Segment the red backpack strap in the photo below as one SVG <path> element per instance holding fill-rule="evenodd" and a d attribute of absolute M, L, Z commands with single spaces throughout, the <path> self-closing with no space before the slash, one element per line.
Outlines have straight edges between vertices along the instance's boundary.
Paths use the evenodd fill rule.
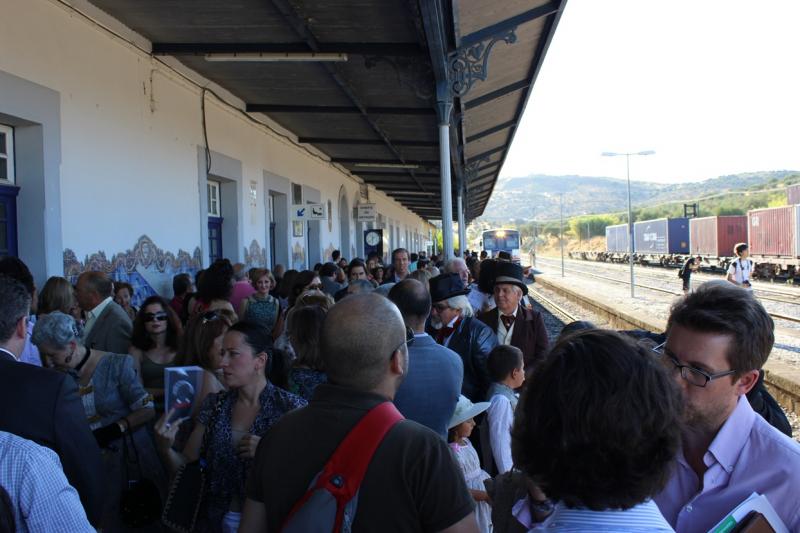
<path fill-rule="evenodd" d="M 345 507 L 358 491 L 367 469 L 375 452 L 385 436 L 393 426 L 404 418 L 392 402 L 386 401 L 371 409 L 350 431 L 334 452 L 320 473 L 316 483 L 293 507 L 287 516 L 287 520 L 306 502 L 315 490 L 324 489 L 331 493 L 337 500 L 337 515 L 333 532 L 340 531 Z"/>

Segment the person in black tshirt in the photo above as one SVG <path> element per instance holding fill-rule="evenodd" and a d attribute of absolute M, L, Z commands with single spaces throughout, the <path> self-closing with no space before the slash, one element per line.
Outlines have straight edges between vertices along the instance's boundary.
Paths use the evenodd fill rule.
<path fill-rule="evenodd" d="M 691 289 L 691 276 L 693 272 L 698 271 L 702 262 L 702 258 L 698 256 L 696 257 L 689 257 L 679 271 L 679 277 L 682 279 L 683 283 L 682 287 L 684 294 L 688 294 Z"/>
<path fill-rule="evenodd" d="M 322 326 L 319 343 L 329 382 L 318 386 L 308 406 L 284 415 L 259 443 L 249 482 L 240 532 L 278 531 L 296 502 L 302 498 L 310 484 L 348 433 L 371 408 L 393 398 L 408 369 L 407 333 L 400 312 L 391 301 L 376 294 L 349 295 L 330 310 Z M 473 501 L 463 477 L 444 440 L 437 433 L 411 420 L 402 420 L 389 431 L 376 450 L 360 486 L 352 532 L 418 532 L 478 533 Z"/>

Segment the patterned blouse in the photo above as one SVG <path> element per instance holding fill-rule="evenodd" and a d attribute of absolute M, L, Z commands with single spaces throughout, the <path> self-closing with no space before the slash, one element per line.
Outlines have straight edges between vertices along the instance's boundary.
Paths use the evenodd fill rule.
<path fill-rule="evenodd" d="M 261 298 L 251 295 L 247 300 L 247 308 L 245 314 L 244 320 L 259 324 L 271 331 L 274 326 L 280 312 L 280 304 L 277 299 L 270 295 L 265 298 Z"/>
<path fill-rule="evenodd" d="M 239 459 L 233 444 L 232 411 L 238 397 L 238 389 L 233 389 L 209 395 L 205 398 L 196 421 L 206 427 L 205 448 L 200 455 L 205 458 L 209 471 L 207 488 L 208 519 L 212 527 L 220 521 L 223 514 L 228 511 L 234 497 L 244 502 L 246 478 L 252 464 L 252 459 Z M 248 433 L 262 437 L 287 412 L 306 405 L 306 400 L 268 383 L 259 397 L 261 408 Z"/>
<path fill-rule="evenodd" d="M 307 368 L 300 368 L 296 367 L 291 369 L 289 377 L 289 382 L 288 387 L 291 392 L 303 398 L 309 402 L 316 387 L 321 384 L 327 382 L 327 378 L 326 373 Z"/>

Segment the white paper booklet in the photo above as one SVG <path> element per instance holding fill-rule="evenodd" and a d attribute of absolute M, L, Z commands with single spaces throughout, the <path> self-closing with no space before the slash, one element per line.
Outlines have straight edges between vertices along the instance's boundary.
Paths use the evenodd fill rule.
<path fill-rule="evenodd" d="M 789 531 L 765 496 L 754 492 L 734 509 L 714 527 L 708 533 L 726 533 L 732 531 L 752 511 L 762 514 L 776 533 L 789 533 Z"/>

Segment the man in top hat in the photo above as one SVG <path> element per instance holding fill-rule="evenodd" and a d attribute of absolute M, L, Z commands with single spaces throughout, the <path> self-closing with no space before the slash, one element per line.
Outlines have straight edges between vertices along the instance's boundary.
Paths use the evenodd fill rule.
<path fill-rule="evenodd" d="M 457 273 L 446 273 L 433 278 L 429 281 L 432 304 L 430 326 L 428 333 L 440 344 L 457 353 L 462 359 L 464 370 L 462 386 L 462 394 L 474 402 L 484 401 L 490 382 L 486 363 L 490 352 L 497 344 L 496 336 L 489 327 L 475 318 L 472 308 L 466 295 L 470 292 L 464 285 Z"/>
<path fill-rule="evenodd" d="M 508 262 L 497 262 L 496 267 L 493 294 L 496 305 L 494 309 L 478 314 L 477 318 L 488 326 L 496 335 L 499 344 L 515 346 L 523 352 L 526 372 L 543 358 L 548 349 L 548 337 L 541 313 L 521 305 L 522 298 L 529 293 L 523 277 L 523 270 L 520 265 Z"/>

